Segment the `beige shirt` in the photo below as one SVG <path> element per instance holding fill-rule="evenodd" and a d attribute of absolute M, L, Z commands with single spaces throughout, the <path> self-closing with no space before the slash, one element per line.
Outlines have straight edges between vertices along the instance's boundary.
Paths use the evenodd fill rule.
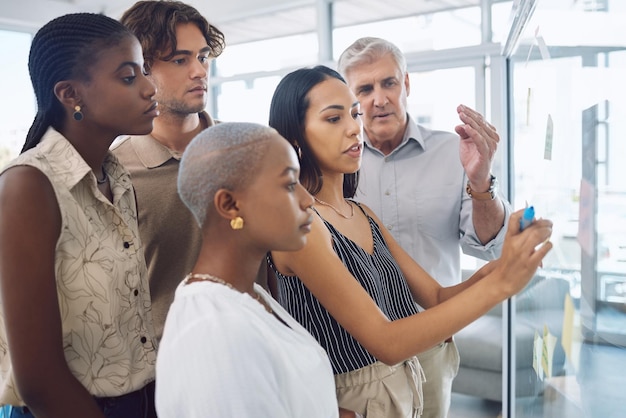
<path fill-rule="evenodd" d="M 192 268 L 197 258 L 201 244 L 201 230 L 192 214 L 179 197 L 177 189 L 178 171 L 181 155 L 164 146 L 150 135 L 125 137 L 114 143 L 111 150 L 130 173 L 137 198 L 139 226 L 141 239 L 145 246 L 145 252 L 152 302 L 154 325 L 158 341 L 161 337 L 167 313 L 172 302 L 177 285 Z M 208 126 L 213 126 L 216 122 L 205 112 L 201 112 L 200 117 L 206 120 Z"/>
<path fill-rule="evenodd" d="M 20 165 L 32 166 L 43 172 L 51 182 L 59 205 L 62 221 L 61 233 L 56 245 L 55 268 L 65 356 L 70 370 L 92 395 L 102 397 L 117 396 L 138 390 L 155 378 L 156 342 L 151 320 L 149 291 L 142 245 L 139 239 L 135 198 L 129 175 L 110 152 L 105 161 L 105 169 L 108 175 L 113 195 L 113 204 L 97 189 L 96 179 L 90 168 L 70 143 L 60 134 L 50 127 L 38 146 L 19 156 L 5 168 Z M 0 310 L 0 404 L 24 405 L 16 387 L 7 342 L 4 320 Z"/>

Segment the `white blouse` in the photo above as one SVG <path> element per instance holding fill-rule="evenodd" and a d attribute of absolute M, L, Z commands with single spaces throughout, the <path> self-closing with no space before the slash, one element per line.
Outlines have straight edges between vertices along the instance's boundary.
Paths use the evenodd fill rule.
<path fill-rule="evenodd" d="M 315 418 L 338 417 L 338 412 L 333 375 L 327 355 L 310 334 L 295 321 L 270 295 L 256 284 L 255 289 L 289 327 L 280 322 L 257 301 L 248 295 L 214 282 L 195 282 L 190 284 L 180 284 L 168 314 L 157 358 L 156 397 L 157 412 L 160 418 L 196 417 Z"/>

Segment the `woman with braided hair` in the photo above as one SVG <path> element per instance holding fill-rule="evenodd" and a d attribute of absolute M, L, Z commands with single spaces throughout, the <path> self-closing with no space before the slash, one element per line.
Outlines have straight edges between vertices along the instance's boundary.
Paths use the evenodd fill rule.
<path fill-rule="evenodd" d="M 21 154 L 0 171 L 0 404 L 8 417 L 154 417 L 153 400 L 156 352 L 143 250 L 138 234 L 136 202 L 129 174 L 109 151 L 109 146 L 120 134 L 148 134 L 156 117 L 155 86 L 144 76 L 141 46 L 133 34 L 116 20 L 99 14 L 77 13 L 57 17 L 42 27 L 33 39 L 29 57 L 29 71 L 39 107 Z"/>

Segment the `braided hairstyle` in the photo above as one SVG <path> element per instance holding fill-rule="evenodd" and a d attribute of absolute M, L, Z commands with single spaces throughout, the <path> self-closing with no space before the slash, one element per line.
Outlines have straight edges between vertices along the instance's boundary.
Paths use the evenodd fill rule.
<path fill-rule="evenodd" d="M 176 31 L 177 25 L 190 23 L 196 25 L 203 35 L 207 43 L 211 57 L 216 58 L 222 53 L 225 47 L 225 36 L 218 28 L 210 24 L 200 13 L 196 8 L 179 1 L 169 1 L 146 0 L 138 1 L 122 15 L 120 21 L 134 33 L 138 38 L 143 50 L 145 70 L 149 72 L 152 65 L 158 59 L 167 61 L 172 58 L 177 48 Z"/>
<path fill-rule="evenodd" d="M 22 153 L 36 146 L 40 141 L 47 129 L 51 126 L 59 130 L 65 116 L 65 109 L 55 95 L 54 90 L 55 84 L 64 80 L 74 80 L 89 81 L 89 71 L 97 62 L 98 52 L 119 44 L 130 36 L 134 36 L 128 29 L 115 19 L 100 14 L 88 13 L 74 13 L 55 18 L 43 26 L 34 37 L 30 49 L 28 66 L 30 76 L 37 102 L 37 113 L 27 135 Z"/>

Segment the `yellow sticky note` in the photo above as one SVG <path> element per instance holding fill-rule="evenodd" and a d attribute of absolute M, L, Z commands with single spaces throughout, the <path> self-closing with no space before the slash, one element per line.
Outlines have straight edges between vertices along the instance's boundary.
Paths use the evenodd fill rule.
<path fill-rule="evenodd" d="M 569 293 L 565 294 L 564 307 L 563 326 L 561 336 L 561 344 L 564 350 L 567 359 L 571 360 L 572 350 L 572 341 L 574 321 L 575 308 L 572 301 L 571 297 Z"/>
<path fill-rule="evenodd" d="M 546 377 L 551 378 L 552 377 L 553 355 L 556 344 L 557 338 L 549 332 L 547 325 L 544 325 L 543 341 L 541 361 L 541 365 Z"/>
<path fill-rule="evenodd" d="M 578 368 L 580 349 L 582 339 L 582 335 L 580 327 L 580 317 L 576 310 L 570 294 L 569 293 L 565 295 L 564 308 L 563 327 L 562 331 L 561 344 L 564 350 L 566 358 L 573 367 L 576 372 Z"/>
<path fill-rule="evenodd" d="M 536 330 L 535 332 L 533 348 L 533 368 L 537 375 L 539 380 L 543 380 L 544 373 L 542 368 L 540 364 L 541 362 L 543 346 L 543 340 Z"/>

